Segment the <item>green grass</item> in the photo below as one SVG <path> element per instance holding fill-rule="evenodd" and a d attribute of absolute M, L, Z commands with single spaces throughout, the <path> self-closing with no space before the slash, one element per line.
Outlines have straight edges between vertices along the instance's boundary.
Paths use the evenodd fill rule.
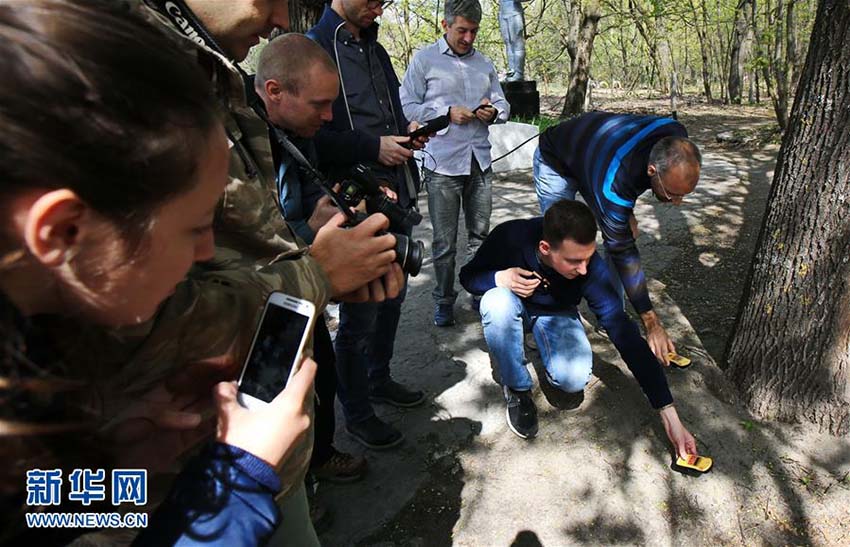
<path fill-rule="evenodd" d="M 539 128 L 541 133 L 550 127 L 556 125 L 562 121 L 556 117 L 546 116 L 539 116 L 534 118 L 512 117 L 509 119 L 514 122 L 525 123 L 535 125 Z"/>

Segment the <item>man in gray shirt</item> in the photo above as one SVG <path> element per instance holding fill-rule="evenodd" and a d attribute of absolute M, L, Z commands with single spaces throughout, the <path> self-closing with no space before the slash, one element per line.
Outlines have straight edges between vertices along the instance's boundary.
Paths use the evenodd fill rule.
<path fill-rule="evenodd" d="M 446 113 L 452 118 L 449 127 L 432 138 L 427 145 L 424 163 L 425 181 L 433 233 L 432 249 L 436 278 L 434 324 L 441 327 L 454 325 L 453 306 L 457 296 L 454 286 L 459 209 L 463 206 L 468 237 L 467 254 L 471 258 L 488 234 L 492 200 L 491 193 L 492 174 L 488 125 L 508 121 L 510 107 L 502 92 L 493 63 L 473 47 L 481 17 L 481 8 L 478 0 L 447 0 L 442 24 L 445 35 L 415 55 L 405 75 L 400 96 L 405 115 L 409 119 L 425 121 Z"/>

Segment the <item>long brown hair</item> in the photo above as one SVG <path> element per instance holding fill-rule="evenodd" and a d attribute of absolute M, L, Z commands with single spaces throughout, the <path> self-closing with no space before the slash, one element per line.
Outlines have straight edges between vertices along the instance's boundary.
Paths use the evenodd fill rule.
<path fill-rule="evenodd" d="M 141 234 L 152 210 L 174 196 L 189 189 L 197 168 L 198 152 L 216 121 L 215 101 L 209 83 L 197 64 L 188 60 L 162 32 L 135 15 L 121 1 L 31 0 L 0 2 L 0 158 L 0 201 L 17 190 L 35 185 L 45 188 L 70 188 L 97 212 L 117 222 L 130 234 Z"/>
<path fill-rule="evenodd" d="M 116 223 L 128 244 L 142 240 L 153 214 L 164 203 L 191 188 L 195 181 L 200 153 L 217 123 L 218 113 L 210 82 L 199 66 L 168 37 L 116 0 L 0 0 L 0 212 L 16 194 L 30 188 L 70 188 L 96 212 Z M 104 466 L 87 425 L 92 419 L 87 409 L 69 403 L 68 393 L 91 387 L 91 379 L 68 378 L 65 365 L 50 352 L 49 345 L 0 292 L 0 459 L 0 509 L 4 520 L 19 514 L 24 501 L 25 471 L 35 467 Z M 0 226 L 0 253 L 9 256 L 21 245 Z"/>

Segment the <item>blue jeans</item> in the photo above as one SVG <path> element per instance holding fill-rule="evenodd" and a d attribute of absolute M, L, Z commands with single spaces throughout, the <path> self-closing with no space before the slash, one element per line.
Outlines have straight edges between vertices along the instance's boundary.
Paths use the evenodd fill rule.
<path fill-rule="evenodd" d="M 398 297 L 379 303 L 341 303 L 339 325 L 335 342 L 336 364 L 338 380 L 337 391 L 347 423 L 356 423 L 367 419 L 375 415 L 369 399 L 369 386 L 380 386 L 391 378 L 389 366 L 393 355 L 394 342 L 400 317 L 401 309 L 407 290 L 407 277 L 405 277 L 405 285 Z"/>
<path fill-rule="evenodd" d="M 508 70 L 507 81 L 522 81 L 524 77 L 524 67 L 526 55 L 525 38 L 525 23 L 523 9 L 520 0 L 500 0 L 499 23 L 501 35 L 506 47 L 506 53 L 508 64 Z"/>
<path fill-rule="evenodd" d="M 435 272 L 436 286 L 431 295 L 437 304 L 453 304 L 458 296 L 454 288 L 457 245 L 458 224 L 460 208 L 463 207 L 467 233 L 467 260 L 471 259 L 489 233 L 489 226 L 492 204 L 492 172 L 490 168 L 482 172 L 474 156 L 471 160 L 471 171 L 469 175 L 455 176 L 446 176 L 429 170 L 425 170 L 425 183 L 427 188 L 429 213 L 433 229 L 432 253 Z"/>
<path fill-rule="evenodd" d="M 528 313 L 521 299 L 507 288 L 496 287 L 487 291 L 481 299 L 480 306 L 484 335 L 488 345 L 491 358 L 495 363 L 500 373 L 502 384 L 518 391 L 530 390 L 533 386 L 531 377 L 525 365 L 523 337 L 525 330 L 531 329 L 537 343 L 549 383 L 564 392 L 573 393 L 583 390 L 590 378 L 592 367 L 592 350 L 577 312 L 574 308 L 559 314 L 533 316 Z"/>
<path fill-rule="evenodd" d="M 533 175 L 536 191 L 542 214 L 546 212 L 554 203 L 562 199 L 575 200 L 578 189 L 578 182 L 573 179 L 563 177 L 545 162 L 538 147 L 535 151 L 533 158 Z M 617 269 L 607 250 L 604 254 L 609 270 L 611 280 L 620 297 L 624 302 L 624 287 Z"/>

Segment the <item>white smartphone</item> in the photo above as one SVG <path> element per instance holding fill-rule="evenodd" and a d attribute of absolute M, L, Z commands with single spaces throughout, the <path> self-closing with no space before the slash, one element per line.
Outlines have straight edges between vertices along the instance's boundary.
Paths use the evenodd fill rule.
<path fill-rule="evenodd" d="M 271 402 L 283 389 L 300 365 L 305 345 L 312 331 L 316 315 L 314 303 L 279 292 L 273 292 L 268 297 L 246 361 L 239 379 L 237 399 L 241 405 L 247 408 L 258 408 Z"/>

